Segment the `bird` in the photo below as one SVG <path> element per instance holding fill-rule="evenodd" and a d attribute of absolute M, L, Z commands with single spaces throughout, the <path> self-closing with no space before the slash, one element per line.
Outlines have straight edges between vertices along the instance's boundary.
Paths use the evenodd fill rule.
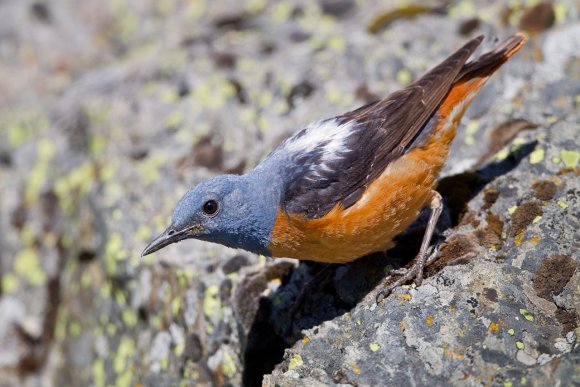
<path fill-rule="evenodd" d="M 225 174 L 210 178 L 189 189 L 177 203 L 169 227 L 143 250 L 142 257 L 169 245 L 190 238 L 216 243 L 270 257 L 281 257 L 335 264 L 347 263 L 375 252 L 383 252 L 395 246 L 394 238 L 405 231 L 426 206 L 431 209 L 426 228 L 415 263 L 404 275 L 379 293 L 384 298 L 397 286 L 413 280 L 418 287 L 422 283 L 425 264 L 437 258 L 430 255 L 430 242 L 443 207 L 442 199 L 435 189 L 438 176 L 444 165 L 464 112 L 489 78 L 525 44 L 525 37 L 517 32 L 486 53 L 468 61 L 483 40 L 483 35 L 474 38 L 415 81 L 383 98 L 335 117 L 312 122 L 281 143 L 253 169 L 242 175 Z"/>

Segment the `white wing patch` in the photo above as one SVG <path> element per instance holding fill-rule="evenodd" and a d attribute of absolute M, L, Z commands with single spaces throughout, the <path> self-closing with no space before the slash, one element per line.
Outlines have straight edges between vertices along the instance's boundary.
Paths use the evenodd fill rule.
<path fill-rule="evenodd" d="M 322 152 L 322 161 L 330 161 L 339 159 L 351 150 L 347 146 L 347 140 L 356 130 L 353 122 L 349 121 L 340 125 L 336 119 L 329 119 L 313 122 L 283 143 L 280 150 L 292 153 L 309 153 L 316 150 Z M 320 165 L 323 169 L 328 167 Z"/>

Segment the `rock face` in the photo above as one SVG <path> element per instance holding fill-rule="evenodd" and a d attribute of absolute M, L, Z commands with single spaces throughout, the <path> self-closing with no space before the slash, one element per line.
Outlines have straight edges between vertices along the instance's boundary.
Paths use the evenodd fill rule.
<path fill-rule="evenodd" d="M 147 386 L 182 385 L 448 385 L 572 385 L 580 383 L 579 319 L 580 315 L 580 201 L 579 16 L 573 0 L 523 9 L 482 1 L 461 1 L 445 7 L 411 4 L 398 8 L 373 2 L 252 1 L 188 2 L 156 1 L 7 1 L 0 3 L 0 180 L 0 385 Z M 447 207 L 438 225 L 441 258 L 429 268 L 422 287 L 400 287 L 378 306 L 374 299 L 389 270 L 406 265 L 416 255 L 427 213 L 401 236 L 395 249 L 344 265 L 328 267 L 306 262 L 272 260 L 196 241 L 184 242 L 141 260 L 138 255 L 152 236 L 164 228 L 173 206 L 189 186 L 217 173 L 239 173 L 252 167 L 283 138 L 312 120 L 339 114 L 400 88 L 460 46 L 470 35 L 509 36 L 519 24 L 532 34 L 526 47 L 491 80 L 466 114 L 438 188 Z"/>

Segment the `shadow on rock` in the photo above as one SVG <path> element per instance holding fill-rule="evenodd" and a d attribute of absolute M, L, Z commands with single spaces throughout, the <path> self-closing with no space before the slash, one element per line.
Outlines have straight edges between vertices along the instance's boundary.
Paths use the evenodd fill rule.
<path fill-rule="evenodd" d="M 390 270 L 402 267 L 410 263 L 418 252 L 429 214 L 426 209 L 415 223 L 403 234 L 396 238 L 397 246 L 386 253 L 377 253 L 366 256 L 347 264 L 336 265 L 302 261 L 299 266 L 290 272 L 286 272 L 278 289 L 267 297 L 260 297 L 259 305 L 250 328 L 247 332 L 244 354 L 245 363 L 244 378 L 244 386 L 260 386 L 263 375 L 271 372 L 282 359 L 285 349 L 291 347 L 301 336 L 301 330 L 312 328 L 347 312 L 357 305 L 360 301 L 383 281 Z M 492 180 L 511 171 L 528 155 L 534 150 L 537 142 L 533 141 L 522 145 L 503 160 L 489 163 L 477 170 L 446 177 L 440 180 L 437 189 L 445 200 L 445 211 L 438 222 L 437 229 L 440 235 L 445 231 L 457 226 L 467 210 L 467 203 L 480 192 Z M 439 270 L 429 270 L 429 276 L 434 274 Z"/>

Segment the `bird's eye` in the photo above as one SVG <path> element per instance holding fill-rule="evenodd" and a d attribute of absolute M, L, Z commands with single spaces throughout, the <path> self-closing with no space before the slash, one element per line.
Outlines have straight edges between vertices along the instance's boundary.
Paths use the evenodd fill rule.
<path fill-rule="evenodd" d="M 203 207 L 203 211 L 205 215 L 212 216 L 216 214 L 218 210 L 219 207 L 217 202 L 214 200 L 210 200 L 206 202 Z"/>

